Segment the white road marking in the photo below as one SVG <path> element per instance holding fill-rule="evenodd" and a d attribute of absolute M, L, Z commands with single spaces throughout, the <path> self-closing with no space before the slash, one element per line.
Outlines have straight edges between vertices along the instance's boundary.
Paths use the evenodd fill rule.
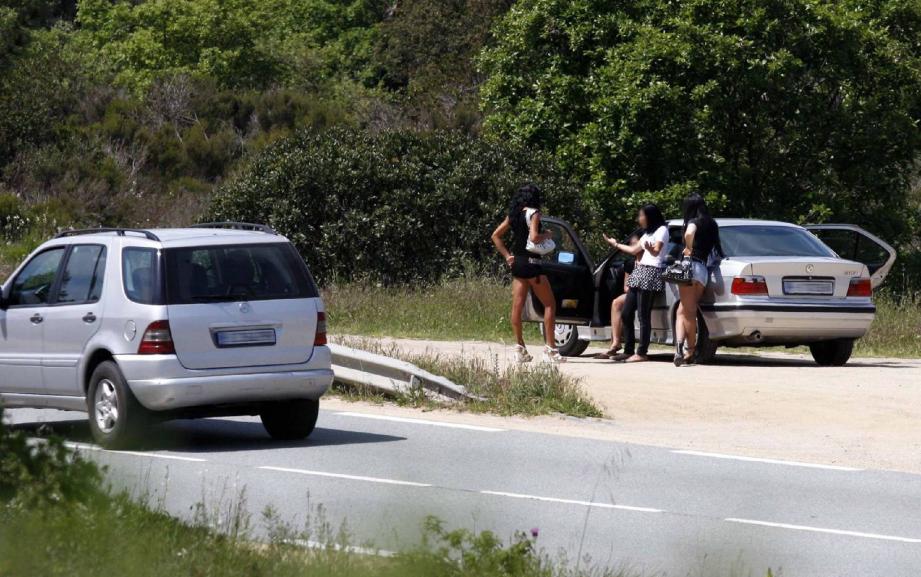
<path fill-rule="evenodd" d="M 881 540 L 895 541 L 907 543 L 921 543 L 921 539 L 871 533 L 816 527 L 782 523 L 778 523 L 747 519 L 733 518 L 726 518 L 724 521 L 735 523 L 770 527 L 802 531 L 823 533 Z"/>
<path fill-rule="evenodd" d="M 851 467 L 810 463 L 795 461 L 781 460 L 765 458 L 759 458 L 725 454 L 705 452 L 689 450 L 672 450 L 671 453 L 678 454 L 732 460 L 801 467 L 841 471 L 859 472 L 865 469 Z"/>
<path fill-rule="evenodd" d="M 391 479 L 371 477 L 310 470 L 268 466 L 260 466 L 259 469 L 300 474 L 306 475 L 326 477 L 368 482 L 384 484 L 399 485 L 415 487 L 433 487 L 430 484 Z"/>
<path fill-rule="evenodd" d="M 340 416 L 353 417 L 396 422 L 411 424 L 417 424 L 443 427 L 448 428 L 463 429 L 484 432 L 503 432 L 504 429 L 489 427 L 456 423 L 410 418 L 382 415 L 369 414 L 354 412 L 339 412 L 335 414 Z"/>
<path fill-rule="evenodd" d="M 575 505 L 600 508 L 624 510 L 630 511 L 652 513 L 662 513 L 664 510 L 646 507 L 640 507 L 597 502 L 556 498 L 506 492 L 483 490 L 481 494 L 514 498 Z"/>
<path fill-rule="evenodd" d="M 144 457 L 193 462 L 207 462 L 206 459 L 148 452 L 122 451 L 107 450 L 98 446 L 82 443 L 66 442 L 65 446 L 78 450 L 83 450 L 94 451 L 117 454 L 123 454 Z"/>

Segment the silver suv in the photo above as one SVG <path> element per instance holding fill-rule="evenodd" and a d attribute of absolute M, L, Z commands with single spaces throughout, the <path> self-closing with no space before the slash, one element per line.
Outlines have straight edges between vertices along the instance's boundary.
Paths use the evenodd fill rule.
<path fill-rule="evenodd" d="M 258 413 L 268 433 L 275 439 L 300 439 L 312 433 L 318 416 L 319 399 L 332 384 L 331 355 L 326 343 L 325 309 L 307 267 L 290 242 L 267 227 L 242 223 L 211 223 L 183 229 L 97 229 L 66 231 L 37 248 L 2 287 L 0 309 L 0 400 L 6 407 L 33 407 L 88 411 L 91 434 L 103 447 L 122 448 L 139 440 L 152 420 Z"/>

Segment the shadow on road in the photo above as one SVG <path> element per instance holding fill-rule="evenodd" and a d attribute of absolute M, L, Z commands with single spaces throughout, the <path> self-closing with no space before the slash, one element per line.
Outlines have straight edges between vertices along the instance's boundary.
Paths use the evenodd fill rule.
<path fill-rule="evenodd" d="M 756 368 L 805 367 L 823 369 L 811 359 L 794 357 L 786 358 L 775 356 L 763 356 L 755 354 L 733 353 L 729 354 L 718 354 L 713 362 L 700 366 L 748 366 Z M 865 368 L 912 369 L 911 365 L 897 361 L 890 361 L 882 359 L 852 359 L 845 367 Z M 673 363 L 673 353 L 652 352 L 648 355 L 651 363 Z M 578 363 L 603 364 L 613 366 L 624 366 L 624 362 L 614 362 L 607 360 L 593 359 L 590 355 L 578 357 Z"/>
<path fill-rule="evenodd" d="M 301 447 L 315 447 L 403 441 L 406 437 L 317 427 L 309 438 L 301 441 L 277 441 L 270 438 L 260 423 L 226 419 L 199 419 L 171 421 L 151 426 L 149 437 L 143 440 L 137 450 L 169 450 L 185 453 L 203 453 L 266 450 Z M 13 424 L 11 428 L 24 431 L 35 436 L 58 436 L 69 442 L 93 443 L 86 419 Z"/>

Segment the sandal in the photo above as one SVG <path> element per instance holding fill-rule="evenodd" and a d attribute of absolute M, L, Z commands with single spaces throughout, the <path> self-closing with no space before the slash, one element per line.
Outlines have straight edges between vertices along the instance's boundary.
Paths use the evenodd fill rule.
<path fill-rule="evenodd" d="M 673 360 L 674 366 L 678 367 L 682 366 L 685 362 L 684 353 L 684 342 L 677 344 Z"/>
<path fill-rule="evenodd" d="M 619 353 L 609 358 L 615 362 L 623 362 L 632 357 L 634 353 Z"/>
<path fill-rule="evenodd" d="M 696 346 L 692 347 L 688 346 L 685 350 L 682 360 L 683 364 L 688 365 L 692 365 L 696 363 Z"/>
<path fill-rule="evenodd" d="M 610 349 L 602 353 L 595 354 L 592 358 L 597 359 L 611 359 L 616 356 L 623 346 L 617 345 L 610 348 Z"/>

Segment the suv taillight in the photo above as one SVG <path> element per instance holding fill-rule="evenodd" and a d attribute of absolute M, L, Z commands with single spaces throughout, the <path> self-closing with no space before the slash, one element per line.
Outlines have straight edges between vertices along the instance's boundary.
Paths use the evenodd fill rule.
<path fill-rule="evenodd" d="M 732 283 L 731 290 L 732 294 L 736 295 L 751 296 L 761 295 L 765 296 L 769 293 L 765 278 L 761 276 L 740 276 L 734 278 Z"/>
<path fill-rule="evenodd" d="M 872 286 L 870 278 L 851 278 L 847 294 L 848 297 L 872 297 Z"/>
<path fill-rule="evenodd" d="M 327 344 L 326 325 L 326 317 L 325 312 L 319 311 L 317 314 L 317 320 L 314 346 L 321 346 Z"/>
<path fill-rule="evenodd" d="M 160 320 L 152 323 L 148 326 L 144 333 L 138 348 L 138 354 L 174 354 L 175 350 L 168 321 L 164 320 Z"/>

